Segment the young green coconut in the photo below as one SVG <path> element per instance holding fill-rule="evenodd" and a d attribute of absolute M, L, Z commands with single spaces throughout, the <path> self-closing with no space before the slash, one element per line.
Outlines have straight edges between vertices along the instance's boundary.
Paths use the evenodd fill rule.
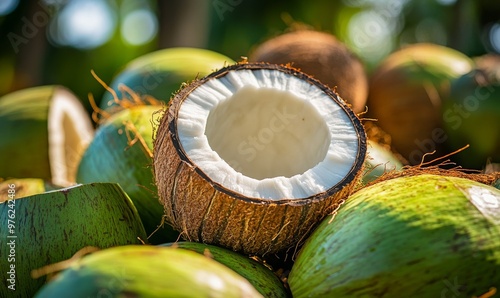
<path fill-rule="evenodd" d="M 472 71 L 452 81 L 450 95 L 444 100 L 443 117 L 443 127 L 448 137 L 446 143 L 450 151 L 470 145 L 468 149 L 455 155 L 451 158 L 465 168 L 483 169 L 489 163 L 500 163 L 500 126 L 499 122 L 500 112 L 500 57 L 488 55 L 478 59 L 479 63 Z"/>
<path fill-rule="evenodd" d="M 333 217 L 325 219 L 308 239 L 299 254 L 289 276 L 289 285 L 294 297 L 454 297 L 478 297 L 500 287 L 500 190 L 485 184 L 464 178 L 431 174 L 408 176 L 404 173 L 397 178 L 383 181 L 364 188 L 352 195 Z M 495 178 L 491 176 L 488 182 Z"/>
<path fill-rule="evenodd" d="M 244 298 L 255 298 L 264 297 L 244 278 L 232 270 L 210 258 L 191 251 L 169 247 L 129 245 L 107 249 L 93 253 L 78 260 L 69 268 L 61 273 L 37 293 L 36 298 L 51 297 L 69 297 L 76 298 L 99 297 L 145 297 L 149 298 L 178 297 Z"/>
<path fill-rule="evenodd" d="M 119 183 L 134 203 L 148 235 L 152 235 L 149 240 L 151 244 L 157 244 L 178 240 L 178 233 L 167 225 L 160 227 L 164 212 L 162 204 L 158 200 L 156 186 L 154 182 L 152 167 L 153 133 L 161 115 L 161 107 L 150 105 L 138 105 L 120 111 L 101 121 L 94 138 L 87 148 L 81 159 L 78 169 L 76 179 L 78 183 L 107 182 Z"/>
<path fill-rule="evenodd" d="M 93 138 L 93 129 L 91 120 L 80 101 L 70 91 L 63 87 L 51 85 L 20 90 L 6 95 L 0 98 L 0 127 L 2 134 L 0 141 L 0 178 L 40 178 L 58 185 L 67 186 L 75 183 L 76 169 L 84 150 Z"/>
<path fill-rule="evenodd" d="M 168 110 L 161 120 L 154 143 L 154 172 L 160 198 L 164 205 L 168 221 L 188 240 L 220 245 L 249 254 L 262 255 L 286 249 L 303 239 L 324 216 L 336 209 L 337 205 L 348 196 L 361 175 L 366 152 L 366 135 L 360 121 L 354 113 L 331 89 L 305 74 L 289 67 L 259 63 L 251 63 L 229 66 L 189 85 L 180 91 L 172 100 Z"/>
<path fill-rule="evenodd" d="M 200 254 L 207 256 L 231 269 L 249 281 L 254 287 L 258 291 L 266 298 L 284 298 L 288 297 L 288 293 L 285 289 L 280 279 L 269 268 L 245 255 L 220 247 L 196 242 L 190 242 L 178 241 L 180 242 L 162 244 L 161 246 L 165 246 L 194 251 Z"/>
<path fill-rule="evenodd" d="M 80 185 L 25 197 L 17 196 L 17 189 L 21 186 L 13 181 L 4 191 L 14 190 L 6 201 L 0 199 L 0 217 L 2 245 L 0 247 L 0 268 L 7 274 L 7 278 L 3 278 L 3 285 L 0 289 L 0 297 L 32 297 L 42 287 L 46 280 L 45 276 L 34 279 L 33 271 L 70 258 L 80 250 L 89 247 L 106 248 L 119 245 L 138 244 L 146 240 L 146 234 L 135 207 L 119 185 L 108 183 L 100 183 Z"/>
<path fill-rule="evenodd" d="M 141 56 L 129 62 L 113 79 L 108 90 L 104 95 L 99 107 L 109 113 L 111 113 L 121 110 L 129 104 L 134 104 L 139 97 L 144 104 L 151 102 L 168 102 L 173 94 L 179 89 L 182 83 L 207 75 L 215 70 L 235 62 L 227 56 L 207 49 L 184 47 L 176 47 L 158 50 Z"/>

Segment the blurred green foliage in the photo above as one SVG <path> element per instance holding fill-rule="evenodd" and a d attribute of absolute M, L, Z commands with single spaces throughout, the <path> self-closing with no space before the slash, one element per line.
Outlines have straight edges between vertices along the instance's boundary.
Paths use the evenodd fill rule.
<path fill-rule="evenodd" d="M 431 42 L 451 46 L 470 56 L 475 56 L 494 51 L 492 29 L 498 21 L 500 4 L 494 1 L 452 0 L 317 0 L 313 1 L 285 0 L 266 1 L 262 0 L 163 0 L 170 5 L 185 6 L 189 9 L 196 7 L 208 16 L 205 37 L 195 44 L 183 44 L 179 41 L 177 46 L 192 46 L 206 48 L 228 56 L 235 60 L 248 55 L 255 46 L 267 39 L 298 26 L 307 26 L 332 33 L 347 44 L 365 63 L 369 72 L 386 56 L 401 45 L 418 42 Z M 182 17 L 169 19 L 169 24 L 179 24 L 166 29 L 160 25 L 167 18 L 175 17 L 160 9 L 159 2 L 151 0 L 133 1 L 133 8 L 147 7 L 157 15 L 160 26 L 159 34 L 147 43 L 134 46 L 126 42 L 120 30 L 124 7 L 131 4 L 125 0 L 94 0 L 105 1 L 118 17 L 114 32 L 106 43 L 91 49 L 80 49 L 66 45 L 59 45 L 50 38 L 51 24 L 43 24 L 43 12 L 53 22 L 62 8 L 73 0 L 39 0 L 35 1 L 19 1 L 15 10 L 0 17 L 0 33 L 3 39 L 0 49 L 0 95 L 19 89 L 42 84 L 61 84 L 75 92 L 90 110 L 87 97 L 91 92 L 98 101 L 106 90 L 89 74 L 92 69 L 106 82 L 110 83 L 114 75 L 129 61 L 143 54 L 158 49 L 162 39 L 169 38 L 169 31 L 179 31 L 176 26 L 187 26 Z M 13 44 L 13 33 L 23 38 L 26 22 L 38 23 L 36 34 L 17 44 Z"/>

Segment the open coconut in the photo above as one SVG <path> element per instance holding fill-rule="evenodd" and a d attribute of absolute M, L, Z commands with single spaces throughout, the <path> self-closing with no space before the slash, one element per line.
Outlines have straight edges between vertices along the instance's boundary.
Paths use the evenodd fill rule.
<path fill-rule="evenodd" d="M 313 76 L 325 84 L 332 88 L 336 87 L 337 91 L 342 98 L 352 105 L 352 109 L 357 113 L 364 111 L 368 93 L 368 80 L 362 63 L 345 44 L 329 33 L 311 30 L 297 30 L 274 37 L 261 44 L 253 50 L 250 56 L 250 61 L 265 62 L 280 64 L 291 64 L 295 67 L 308 74 Z"/>
<path fill-rule="evenodd" d="M 90 118 L 80 101 L 68 90 L 60 86 L 41 86 L 17 91 L 6 95 L 0 98 L 0 129 L 2 133 L 0 140 L 0 177 L 7 178 L 41 178 L 55 184 L 67 186 L 75 182 L 76 169 L 84 150 L 93 138 L 93 128 Z"/>
<path fill-rule="evenodd" d="M 354 113 L 331 89 L 305 74 L 289 67 L 259 63 L 251 63 L 229 66 L 192 83 L 180 91 L 172 100 L 167 113 L 161 120 L 154 143 L 154 172 L 160 198 L 164 205 L 167 219 L 187 240 L 216 244 L 249 254 L 262 255 L 286 249 L 303 239 L 324 216 L 336 209 L 339 202 L 346 198 L 359 178 L 366 153 L 366 135 L 360 121 Z"/>

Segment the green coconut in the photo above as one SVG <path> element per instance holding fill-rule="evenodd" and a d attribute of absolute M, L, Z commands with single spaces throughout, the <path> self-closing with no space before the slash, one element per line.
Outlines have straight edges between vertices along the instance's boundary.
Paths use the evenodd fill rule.
<path fill-rule="evenodd" d="M 192 251 L 167 247 L 130 245 L 112 248 L 96 252 L 77 261 L 69 268 L 61 273 L 43 288 L 35 297 L 66 297 L 81 298 L 106 296 L 107 297 L 214 297 L 227 298 L 234 297 L 262 297 L 247 280 L 223 265 L 209 258 Z"/>
<path fill-rule="evenodd" d="M 367 157 L 364 164 L 364 173 L 362 179 L 363 185 L 373 181 L 389 171 L 398 170 L 402 169 L 403 165 L 399 160 L 390 150 L 383 146 L 373 141 L 369 140 L 367 148 Z"/>
<path fill-rule="evenodd" d="M 494 187 L 498 189 L 500 189 L 500 179 L 498 179 L 491 185 Z"/>
<path fill-rule="evenodd" d="M 153 131 L 161 113 L 157 113 L 162 108 L 157 106 L 142 105 L 123 110 L 113 115 L 100 124 L 96 132 L 95 137 L 84 153 L 78 168 L 76 181 L 80 183 L 105 182 L 112 182 L 119 183 L 134 203 L 148 235 L 156 231 L 149 241 L 155 244 L 176 241 L 179 234 L 167 225 L 158 228 L 162 221 L 164 209 L 157 196 L 157 190 L 154 181 L 152 169 Z"/>
<path fill-rule="evenodd" d="M 177 248 L 190 250 L 210 257 L 231 269 L 249 281 L 254 287 L 258 291 L 265 297 L 269 298 L 276 297 L 289 297 L 282 283 L 276 275 L 268 268 L 254 260 L 246 256 L 227 249 L 212 245 L 195 242 L 176 242 L 164 244 L 162 246 L 176 247 Z"/>
<path fill-rule="evenodd" d="M 146 240 L 146 235 L 135 208 L 129 198 L 117 184 L 103 183 L 96 183 L 76 186 L 20 198 L 15 193 L 5 201 L 0 201 L 0 223 L 2 227 L 1 236 L 4 241 L 0 248 L 0 267 L 8 277 L 2 279 L 3 285 L 0 289 L 0 297 L 32 297 L 45 283 L 45 277 L 33 279 L 31 275 L 32 271 L 70 258 L 79 251 L 87 246 L 102 248 L 130 244 L 139 244 L 141 240 Z M 15 186 L 8 189 L 17 190 Z"/>
<path fill-rule="evenodd" d="M 298 256 L 289 276 L 289 285 L 294 297 L 453 297 L 476 297 L 500 286 L 500 191 L 490 186 L 462 178 L 425 174 L 414 176 L 407 176 L 384 181 L 363 189 L 352 195 L 333 217 L 325 219 L 304 245 Z"/>
<path fill-rule="evenodd" d="M 442 127 L 441 111 L 442 107 L 442 98 L 448 97 L 450 81 L 470 71 L 473 64 L 472 60 L 465 55 L 453 49 L 433 44 L 421 43 L 405 47 L 389 55 L 377 68 L 371 76 L 367 103 L 369 116 L 378 120 L 377 125 L 392 137 L 392 146 L 407 160 L 412 164 L 420 164 L 425 153 L 442 150 L 447 137 Z M 439 152 L 439 154 L 449 152 Z"/>
<path fill-rule="evenodd" d="M 193 80 L 198 77 L 202 77 L 226 65 L 235 63 L 233 60 L 219 53 L 205 49 L 184 47 L 178 47 L 159 50 L 139 57 L 128 63 L 116 76 L 113 80 L 110 86 L 122 101 L 134 101 L 133 97 L 130 92 L 119 86 L 124 85 L 137 95 L 142 98 L 146 95 L 160 101 L 168 102 L 171 96 L 180 88 L 182 83 Z M 100 108 L 109 112 L 120 110 L 120 106 L 111 92 L 106 92 L 103 97 L 100 104 Z M 147 97 L 145 101 L 147 104 Z"/>
<path fill-rule="evenodd" d="M 500 189 L 500 179 L 498 179 L 491 185 L 494 187 L 498 189 Z"/>
<path fill-rule="evenodd" d="M 445 101 L 443 112 L 443 124 L 448 137 L 447 144 L 450 150 L 456 150 L 470 144 L 468 149 L 452 156 L 453 160 L 464 167 L 469 168 L 482 169 L 489 162 L 500 162 L 500 125 L 499 121 L 500 109 L 500 61 L 495 64 L 491 64 L 489 68 L 478 68 L 458 78 L 452 82 L 450 95 Z"/>
<path fill-rule="evenodd" d="M 0 178 L 40 178 L 59 185 L 68 186 L 75 183 L 76 168 L 83 152 L 92 139 L 93 131 L 91 120 L 83 106 L 73 93 L 63 87 L 50 85 L 25 89 L 8 94 L 0 98 L 0 129 L 2 133 L 0 140 Z"/>

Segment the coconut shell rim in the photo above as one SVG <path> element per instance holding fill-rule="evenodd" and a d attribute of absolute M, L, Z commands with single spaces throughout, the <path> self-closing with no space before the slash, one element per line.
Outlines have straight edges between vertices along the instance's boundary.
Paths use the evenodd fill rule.
<path fill-rule="evenodd" d="M 200 79 L 195 80 L 191 82 L 186 86 L 178 91 L 171 99 L 167 108 L 167 112 L 161 121 L 160 126 L 165 125 L 163 121 L 167 121 L 168 129 L 172 143 L 181 161 L 193 168 L 195 172 L 207 182 L 216 190 L 236 199 L 255 204 L 282 205 L 300 206 L 327 199 L 353 182 L 358 177 L 362 169 L 367 150 L 367 140 L 366 133 L 360 119 L 356 115 L 353 110 L 349 108 L 347 103 L 331 89 L 326 85 L 309 75 L 289 65 L 281 65 L 264 62 L 247 62 L 230 65 L 220 69 Z M 277 200 L 262 198 L 248 197 L 226 188 L 222 185 L 215 182 L 192 161 L 184 150 L 178 137 L 177 125 L 178 113 L 182 104 L 195 89 L 212 79 L 218 79 L 228 74 L 229 72 L 239 70 L 258 70 L 260 69 L 281 71 L 299 78 L 317 87 L 339 105 L 349 118 L 358 136 L 358 148 L 354 164 L 353 165 L 346 176 L 336 184 L 325 191 L 308 197 L 292 199 L 285 198 Z"/>

